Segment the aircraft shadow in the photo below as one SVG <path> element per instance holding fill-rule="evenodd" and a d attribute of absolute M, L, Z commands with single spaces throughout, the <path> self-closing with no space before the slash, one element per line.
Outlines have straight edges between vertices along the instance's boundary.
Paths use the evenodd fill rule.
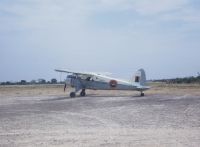
<path fill-rule="evenodd" d="M 117 97 L 115 98 L 119 97 L 123 97 L 126 98 L 127 97 L 132 98 L 130 97 L 135 98 L 141 98 L 141 96 L 137 95 L 132 96 L 122 95 L 117 96 L 115 95 L 101 95 L 89 94 L 84 97 L 78 96 L 74 97 L 76 98 L 66 97 L 68 96 L 64 97 L 57 97 L 48 99 L 40 100 L 43 101 L 60 101 L 70 99 L 83 98 L 83 99 L 86 98 L 106 98 Z"/>
<path fill-rule="evenodd" d="M 54 98 L 42 100 L 40 101 L 57 101 L 69 99 L 73 99 L 70 97 L 58 97 Z"/>
<path fill-rule="evenodd" d="M 133 97 L 142 97 L 139 95 L 100 95 L 92 94 L 88 94 L 84 97 L 98 97 L 99 98 L 108 97 L 106 98 L 111 97 L 125 97 L 123 98 L 128 97 L 130 97 L 128 98 Z"/>

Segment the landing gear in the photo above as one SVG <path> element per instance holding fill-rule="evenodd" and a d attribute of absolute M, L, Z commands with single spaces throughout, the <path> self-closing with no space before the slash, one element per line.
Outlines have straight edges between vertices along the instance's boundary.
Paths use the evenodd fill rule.
<path fill-rule="evenodd" d="M 70 95 L 71 99 L 72 98 L 76 97 L 76 93 L 75 92 L 71 92 Z"/>
<path fill-rule="evenodd" d="M 81 93 L 80 91 L 80 96 L 83 97 L 86 95 L 85 90 L 86 89 L 82 89 Z M 71 92 L 70 95 L 71 99 L 72 98 L 76 97 L 76 92 Z"/>
<path fill-rule="evenodd" d="M 145 96 L 144 95 L 143 91 L 142 93 L 141 91 L 141 97 Z"/>
<path fill-rule="evenodd" d="M 85 90 L 86 89 L 82 89 L 82 90 L 80 94 L 81 97 L 84 97 L 86 95 Z"/>

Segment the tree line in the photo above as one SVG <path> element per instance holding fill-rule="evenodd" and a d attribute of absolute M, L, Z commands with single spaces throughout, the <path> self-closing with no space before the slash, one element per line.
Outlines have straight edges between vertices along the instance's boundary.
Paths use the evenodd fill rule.
<path fill-rule="evenodd" d="M 196 76 L 198 77 L 191 76 L 191 77 L 178 78 L 166 79 L 153 80 L 153 82 L 163 82 L 169 84 L 188 84 L 193 83 L 200 84 L 200 75 Z"/>
<path fill-rule="evenodd" d="M 0 85 L 27 85 L 42 84 L 63 84 L 64 82 L 63 81 L 59 82 L 58 83 L 57 79 L 53 78 L 49 81 L 45 80 L 46 79 L 31 80 L 32 81 L 21 80 L 16 82 L 8 81 L 4 82 L 0 82 Z"/>
<path fill-rule="evenodd" d="M 47 81 L 44 79 L 33 80 L 29 81 L 23 80 L 15 82 L 8 81 L 4 82 L 0 82 L 0 85 L 27 85 L 42 84 L 62 84 L 66 82 L 62 81 L 58 82 L 57 79 L 53 78 L 49 81 Z M 193 76 L 189 77 L 180 78 L 164 79 L 151 80 L 149 81 L 156 82 L 163 82 L 169 84 L 185 84 L 196 83 L 200 84 L 200 75 L 199 75 L 196 77 Z"/>

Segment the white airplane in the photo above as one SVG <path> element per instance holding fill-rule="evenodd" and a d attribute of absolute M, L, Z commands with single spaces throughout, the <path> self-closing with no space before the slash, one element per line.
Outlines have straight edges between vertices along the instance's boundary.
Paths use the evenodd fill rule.
<path fill-rule="evenodd" d="M 65 70 L 61 70 L 55 69 L 55 71 L 69 74 L 66 79 L 66 83 L 64 88 L 64 92 L 66 87 L 66 86 L 70 86 L 74 88 L 75 89 L 74 91 L 70 93 L 70 97 L 76 97 L 76 93 L 80 91 L 81 89 L 80 96 L 85 96 L 86 94 L 85 90 L 87 89 L 98 90 L 132 90 L 139 91 L 141 94 L 141 96 L 144 96 L 144 91 L 149 89 L 148 85 L 147 87 L 146 84 L 146 78 L 145 71 L 142 69 L 138 70 L 135 74 L 131 82 L 114 78 L 102 74 L 90 72 L 76 72 Z"/>

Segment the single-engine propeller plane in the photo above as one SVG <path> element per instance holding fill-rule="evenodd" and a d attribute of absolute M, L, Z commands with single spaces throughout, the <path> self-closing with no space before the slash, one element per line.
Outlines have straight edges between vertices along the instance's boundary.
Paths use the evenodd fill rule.
<path fill-rule="evenodd" d="M 66 86 L 70 86 L 74 88 L 75 89 L 74 91 L 70 93 L 70 97 L 76 97 L 76 93 L 80 91 L 81 89 L 80 96 L 82 96 L 82 97 L 86 95 L 86 89 L 99 90 L 128 90 L 133 91 L 131 90 L 139 91 L 142 97 L 143 95 L 144 97 L 144 91 L 149 89 L 148 85 L 147 87 L 146 84 L 146 77 L 145 72 L 143 69 L 139 69 L 135 74 L 131 81 L 127 81 L 114 78 L 111 77 L 103 74 L 90 72 L 76 72 L 65 70 L 61 70 L 55 69 L 55 71 L 69 74 L 67 76 L 65 85 L 64 90 L 65 92 Z"/>

